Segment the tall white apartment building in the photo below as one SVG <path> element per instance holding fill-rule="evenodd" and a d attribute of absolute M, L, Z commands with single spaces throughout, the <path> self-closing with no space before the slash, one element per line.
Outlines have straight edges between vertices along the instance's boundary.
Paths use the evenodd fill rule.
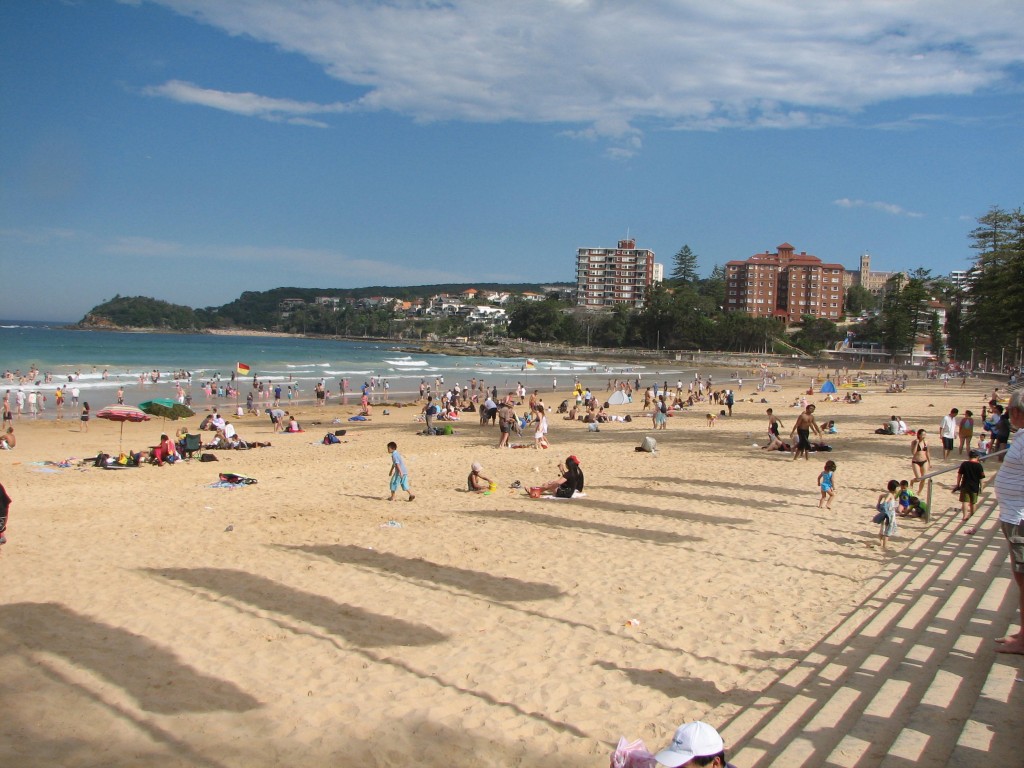
<path fill-rule="evenodd" d="M 577 306 L 595 309 L 609 308 L 619 304 L 625 304 L 634 308 L 641 308 L 647 295 L 655 281 L 655 253 L 648 249 L 637 249 L 635 239 L 619 240 L 616 248 L 579 248 L 577 254 Z"/>

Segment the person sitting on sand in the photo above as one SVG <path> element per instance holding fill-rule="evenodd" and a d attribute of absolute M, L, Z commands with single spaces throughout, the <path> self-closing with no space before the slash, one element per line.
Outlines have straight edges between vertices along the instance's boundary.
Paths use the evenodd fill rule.
<path fill-rule="evenodd" d="M 689 766 L 707 766 L 711 768 L 734 768 L 727 761 L 726 752 L 723 739 L 714 727 L 704 722 L 696 721 L 682 725 L 677 729 L 671 742 L 654 756 L 658 764 L 672 768 L 685 768 Z"/>
<path fill-rule="evenodd" d="M 471 492 L 481 492 L 489 490 L 492 482 L 488 477 L 481 475 L 483 468 L 480 463 L 474 462 L 471 466 L 471 471 L 468 476 L 467 481 L 467 489 Z"/>
<path fill-rule="evenodd" d="M 292 433 L 302 432 L 303 431 L 296 419 L 294 415 L 289 414 L 288 417 L 289 419 L 287 429 L 286 431 Z"/>
<path fill-rule="evenodd" d="M 150 453 L 151 458 L 158 466 L 162 466 L 165 461 L 172 464 L 180 458 L 177 452 L 177 448 L 173 440 L 170 439 L 167 434 L 162 434 L 158 445 L 153 448 Z"/>
<path fill-rule="evenodd" d="M 13 426 L 10 426 L 3 435 L 0 435 L 0 449 L 5 450 L 13 450 L 16 445 L 16 439 Z"/>
<path fill-rule="evenodd" d="M 543 486 L 546 491 L 553 492 L 556 497 L 563 498 L 570 498 L 576 493 L 583 493 L 584 485 L 584 475 L 578 459 L 575 455 L 570 455 L 563 464 L 558 464 L 561 477 L 548 483 Z"/>

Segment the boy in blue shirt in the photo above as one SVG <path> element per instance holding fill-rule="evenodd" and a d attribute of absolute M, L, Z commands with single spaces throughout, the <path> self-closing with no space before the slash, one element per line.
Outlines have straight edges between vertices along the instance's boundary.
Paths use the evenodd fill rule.
<path fill-rule="evenodd" d="M 403 459 L 399 453 L 395 442 L 388 442 L 387 449 L 391 456 L 392 464 L 390 475 L 390 493 L 389 501 L 394 501 L 396 492 L 400 486 L 403 490 L 409 493 L 408 501 L 413 501 L 415 497 L 410 489 L 408 472 Z"/>

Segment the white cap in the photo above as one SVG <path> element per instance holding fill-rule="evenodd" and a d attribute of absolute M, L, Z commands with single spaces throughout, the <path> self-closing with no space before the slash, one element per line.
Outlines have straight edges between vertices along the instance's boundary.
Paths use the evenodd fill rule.
<path fill-rule="evenodd" d="M 683 765 L 696 757 L 707 757 L 716 755 L 724 751 L 724 743 L 718 732 L 707 723 L 697 721 L 680 726 L 676 731 L 671 743 L 654 756 L 657 762 L 671 768 L 676 768 Z"/>

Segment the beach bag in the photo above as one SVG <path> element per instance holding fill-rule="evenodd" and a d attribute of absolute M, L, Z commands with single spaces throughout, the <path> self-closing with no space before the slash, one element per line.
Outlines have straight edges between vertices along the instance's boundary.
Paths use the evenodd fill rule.
<path fill-rule="evenodd" d="M 598 432 L 600 431 L 597 423 L 591 423 L 589 424 L 588 425 L 588 431 L 593 432 Z"/>
<path fill-rule="evenodd" d="M 326 433 L 322 441 L 324 445 L 336 444 L 341 442 L 339 438 L 335 435 L 331 433 Z"/>
<path fill-rule="evenodd" d="M 656 440 L 652 437 L 648 436 L 643 438 L 641 444 L 635 450 L 638 452 L 654 453 L 657 449 L 657 445 Z"/>
<path fill-rule="evenodd" d="M 213 462 L 219 460 L 215 454 L 211 453 L 202 453 L 200 457 L 200 462 Z"/>
<path fill-rule="evenodd" d="M 627 743 L 625 737 L 620 737 L 616 750 L 611 756 L 609 768 L 657 768 L 658 764 L 654 756 L 647 749 L 642 740 L 637 740 L 631 743 Z"/>
<path fill-rule="evenodd" d="M 880 524 L 884 522 L 888 519 L 888 514 L 885 509 L 884 502 L 878 502 L 876 506 L 876 513 L 872 519 L 872 522 L 876 524 Z"/>
<path fill-rule="evenodd" d="M 248 485 L 257 483 L 256 479 L 232 473 L 220 473 L 219 478 L 221 482 L 224 482 L 239 485 Z"/>

